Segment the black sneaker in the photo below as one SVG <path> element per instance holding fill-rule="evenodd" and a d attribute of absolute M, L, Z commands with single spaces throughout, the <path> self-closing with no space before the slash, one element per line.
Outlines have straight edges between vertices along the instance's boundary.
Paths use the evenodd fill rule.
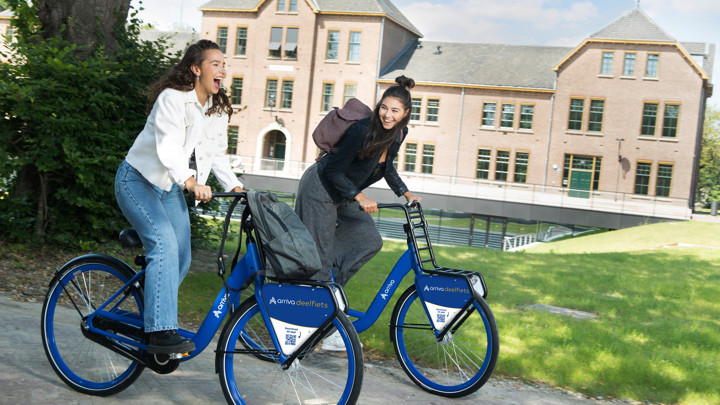
<path fill-rule="evenodd" d="M 175 330 L 166 330 L 162 331 L 149 333 L 148 348 L 148 353 L 185 353 L 193 351 L 195 347 L 194 343 L 189 339 L 183 337 Z"/>

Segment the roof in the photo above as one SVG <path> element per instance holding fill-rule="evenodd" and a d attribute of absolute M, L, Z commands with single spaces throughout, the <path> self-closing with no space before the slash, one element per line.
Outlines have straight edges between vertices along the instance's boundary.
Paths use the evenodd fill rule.
<path fill-rule="evenodd" d="M 410 48 L 382 71 L 380 79 L 393 81 L 396 77 L 402 74 L 412 78 L 418 83 L 451 84 L 487 87 L 550 90 L 555 88 L 555 74 L 552 67 L 574 48 L 567 47 L 527 46 L 496 44 L 456 43 L 422 41 L 419 47 Z"/>
<path fill-rule="evenodd" d="M 639 41 L 676 42 L 676 40 L 659 27 L 653 20 L 638 7 L 637 7 L 596 33 L 589 38 L 604 39 L 630 40 Z"/>
<path fill-rule="evenodd" d="M 420 32 L 399 10 L 390 0 L 306 0 L 314 12 L 321 14 L 370 15 L 386 17 L 419 37 L 423 37 Z M 234 11 L 257 12 L 261 5 L 267 0 L 211 0 L 198 8 L 202 11 Z"/>
<path fill-rule="evenodd" d="M 189 45 L 201 39 L 199 33 L 192 31 L 167 31 L 151 30 L 141 29 L 138 37 L 142 40 L 154 42 L 161 38 L 161 37 L 167 40 L 167 44 L 169 47 L 166 53 L 173 54 L 179 51 L 179 52 L 183 53 Z"/>
<path fill-rule="evenodd" d="M 0 11 L 0 18 L 5 19 L 9 19 L 13 17 L 14 16 L 11 10 L 9 9 L 4 10 Z"/>

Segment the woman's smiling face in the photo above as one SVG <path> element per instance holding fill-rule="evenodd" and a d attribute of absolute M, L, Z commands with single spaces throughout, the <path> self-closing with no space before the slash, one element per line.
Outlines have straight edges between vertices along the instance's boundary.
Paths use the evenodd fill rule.
<path fill-rule="evenodd" d="M 205 57 L 200 66 L 193 66 L 193 73 L 198 77 L 196 81 L 195 88 L 199 101 L 204 104 L 205 100 L 210 96 L 218 93 L 226 73 L 224 57 L 223 53 L 217 49 L 210 49 L 205 51 Z"/>
<path fill-rule="evenodd" d="M 401 100 L 395 97 L 387 97 L 382 100 L 378 113 L 383 126 L 385 130 L 390 130 L 396 126 L 398 122 L 402 121 L 409 112 L 409 111 L 405 109 Z"/>

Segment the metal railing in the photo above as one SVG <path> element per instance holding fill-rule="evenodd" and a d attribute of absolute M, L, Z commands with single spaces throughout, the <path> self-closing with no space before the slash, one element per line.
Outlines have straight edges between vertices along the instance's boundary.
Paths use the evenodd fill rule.
<path fill-rule="evenodd" d="M 416 192 L 484 199 L 507 202 L 541 205 L 644 216 L 651 216 L 674 219 L 687 220 L 691 218 L 692 211 L 689 206 L 689 199 L 637 195 L 626 193 L 592 190 L 585 190 L 574 194 L 582 196 L 573 196 L 568 187 L 547 186 L 532 184 L 495 181 L 471 178 L 446 176 L 405 172 L 401 172 L 401 176 L 410 189 Z M 275 176 L 284 178 L 299 179 L 304 171 L 315 162 L 304 162 L 287 160 L 265 159 L 233 155 L 232 159 L 238 159 L 242 168 L 239 172 L 257 175 Z M 384 182 L 379 182 L 376 186 L 385 187 Z"/>

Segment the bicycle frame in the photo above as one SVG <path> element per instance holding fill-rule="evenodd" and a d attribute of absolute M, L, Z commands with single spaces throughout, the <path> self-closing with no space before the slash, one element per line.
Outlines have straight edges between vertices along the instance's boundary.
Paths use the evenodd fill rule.
<path fill-rule="evenodd" d="M 425 220 L 419 203 L 396 204 L 378 204 L 378 208 L 401 208 L 405 211 L 407 223 L 403 226 L 408 236 L 407 241 L 408 248 L 397 261 L 365 313 L 349 308 L 347 315 L 358 318 L 352 322 L 357 332 L 361 333 L 371 327 L 377 320 L 389 302 L 389 298 L 393 296 L 403 278 L 412 271 L 416 274 L 414 283 L 418 286 L 419 277 L 426 273 L 446 277 L 454 277 L 466 279 L 469 291 L 484 298 L 487 294 L 487 289 L 480 273 L 438 267 L 435 261 L 427 230 L 427 224 Z M 463 323 L 462 317 L 467 315 L 467 309 L 471 306 L 472 301 L 466 303 L 452 321 L 446 323 L 445 326 L 436 331 L 437 338 L 442 339 L 451 327 L 456 328 Z M 414 228 L 420 228 L 425 231 L 421 237 L 425 239 L 426 247 L 418 249 L 418 237 L 414 233 Z M 418 209 L 416 218 L 420 218 L 420 223 L 413 225 L 409 208 L 414 206 Z M 420 250 L 429 252 L 430 258 L 426 260 L 421 259 Z M 434 269 L 425 269 L 422 264 L 426 262 L 431 262 Z M 471 280 L 477 274 L 479 286 L 476 288 Z M 424 300 L 422 300 L 428 319 L 432 319 Z M 476 291 L 481 288 L 481 292 Z"/>
<path fill-rule="evenodd" d="M 266 284 L 264 275 L 260 272 L 263 268 L 260 253 L 252 235 L 253 230 L 248 228 L 246 242 L 247 252 L 238 261 L 228 277 L 224 288 L 219 291 L 210 309 L 196 332 L 178 328 L 178 333 L 192 340 L 196 348 L 186 356 L 182 357 L 180 361 L 190 360 L 200 353 L 208 346 L 230 309 L 240 305 L 242 288 L 252 277 L 255 285 L 255 294 L 263 320 L 267 326 L 276 351 L 264 354 L 279 355 L 280 361 L 283 367 L 288 367 L 304 348 L 317 341 L 310 339 L 306 340 L 291 353 L 284 353 L 276 332 L 273 327 L 263 296 L 264 287 L 273 284 Z M 132 277 L 128 282 L 101 305 L 85 320 L 89 331 L 96 335 L 100 335 L 131 346 L 146 350 L 148 346 L 143 342 L 105 331 L 93 325 L 93 320 L 98 317 L 132 327 L 141 333 L 143 326 L 142 315 L 119 313 L 106 310 L 108 306 L 121 296 L 139 285 L 138 281 L 144 276 L 145 270 L 143 269 Z M 333 283 L 317 282 L 300 280 L 286 282 L 290 285 L 299 285 L 325 289 L 328 293 L 323 296 L 331 313 L 338 313 L 343 306 L 347 307 L 347 300 L 341 288 Z M 315 325 L 318 329 L 310 337 L 322 335 L 332 322 L 333 316 L 327 316 L 321 324 Z M 136 356 L 123 348 L 115 346 L 114 350 L 138 360 Z M 220 197 L 239 197 L 239 193 L 216 193 Z M 124 298 L 115 303 L 116 308 Z M 247 352 L 258 353 L 256 349 Z M 225 221 L 230 220 L 230 212 Z"/>

